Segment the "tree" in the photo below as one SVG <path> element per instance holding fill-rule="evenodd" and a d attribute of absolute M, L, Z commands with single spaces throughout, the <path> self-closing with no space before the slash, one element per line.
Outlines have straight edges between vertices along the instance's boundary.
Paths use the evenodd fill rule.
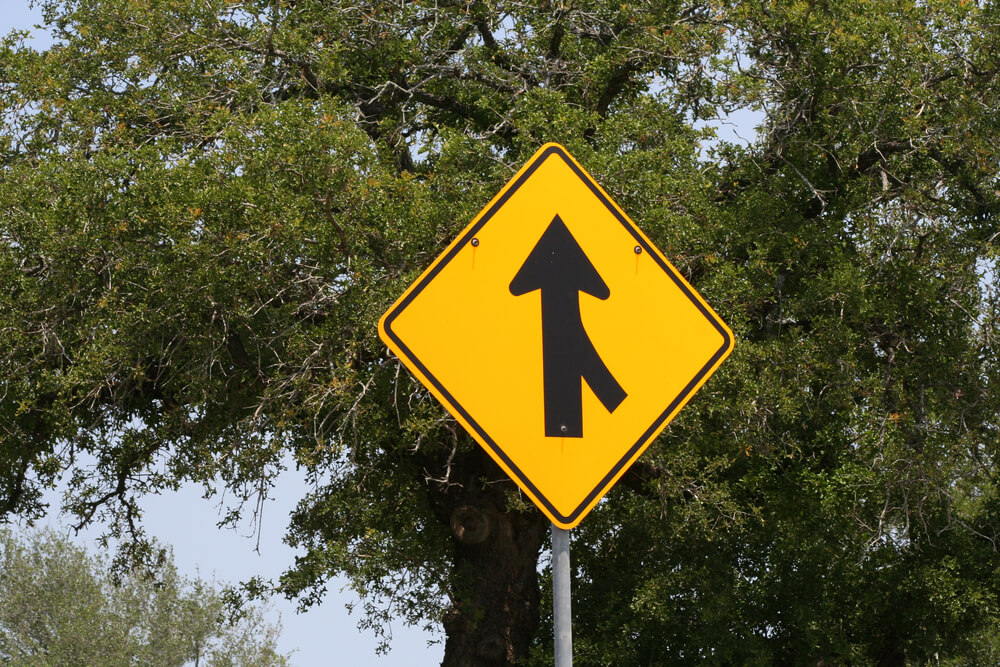
<path fill-rule="evenodd" d="M 677 664 L 709 662 L 900 664 L 986 653 L 996 630 L 997 425 L 996 280 L 998 8 L 989 2 L 596 2 L 341 2 L 314 0 L 49 0 L 42 5 L 57 45 L 38 53 L 11 36 L 3 42 L 0 249 L 0 425 L 0 503 L 6 514 L 40 517 L 40 490 L 63 475 L 72 478 L 68 507 L 82 524 L 103 520 L 112 532 L 140 539 L 142 495 L 193 480 L 236 499 L 226 519 L 234 522 L 291 456 L 315 487 L 292 518 L 287 539 L 306 552 L 274 586 L 308 604 L 320 598 L 330 575 L 347 574 L 366 601 L 364 622 L 378 631 L 387 617 L 444 624 L 446 665 L 509 665 L 546 649 L 536 563 L 548 532 L 545 520 L 377 341 L 379 314 L 544 141 L 561 141 L 665 252 L 738 334 L 735 353 L 577 532 L 577 641 L 587 664 Z M 756 140 L 746 147 L 714 141 L 703 121 L 748 108 L 764 115 Z M 93 468 L 76 465 L 81 453 L 97 458 Z"/>
<path fill-rule="evenodd" d="M 5 664 L 17 666 L 134 665 L 179 666 L 188 665 L 271 667 L 288 663 L 275 649 L 278 628 L 265 623 L 258 608 L 244 608 L 240 619 L 226 620 L 223 596 L 210 583 L 182 578 L 166 552 L 154 573 L 133 569 L 116 581 L 108 575 L 107 563 L 50 529 L 19 536 L 9 530 L 0 531 L 0 657 Z"/>

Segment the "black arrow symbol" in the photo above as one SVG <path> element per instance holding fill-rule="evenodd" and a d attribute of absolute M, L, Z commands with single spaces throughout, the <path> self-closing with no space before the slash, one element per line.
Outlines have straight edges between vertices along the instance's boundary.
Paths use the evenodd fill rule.
<path fill-rule="evenodd" d="M 613 412 L 627 395 L 601 359 L 583 326 L 579 304 L 579 293 L 584 292 L 604 301 L 610 296 L 610 290 L 561 219 L 557 214 L 543 234 L 509 285 L 510 294 L 517 296 L 541 289 L 545 437 L 583 437 L 582 410 L 582 378 L 607 410 Z"/>

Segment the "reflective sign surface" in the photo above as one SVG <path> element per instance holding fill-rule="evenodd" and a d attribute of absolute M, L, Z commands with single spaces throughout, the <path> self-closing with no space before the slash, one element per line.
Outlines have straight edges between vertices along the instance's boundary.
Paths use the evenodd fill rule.
<path fill-rule="evenodd" d="M 633 223 L 561 146 L 547 143 L 532 158 L 384 315 L 379 326 L 382 339 L 558 527 L 571 528 L 583 518 L 730 353 L 733 342 L 731 331 Z"/>

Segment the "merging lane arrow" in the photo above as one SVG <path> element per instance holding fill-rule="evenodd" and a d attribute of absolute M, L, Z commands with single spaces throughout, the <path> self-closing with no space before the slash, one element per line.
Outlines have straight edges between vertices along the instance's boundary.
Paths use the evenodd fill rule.
<path fill-rule="evenodd" d="M 541 289 L 545 437 L 583 437 L 582 400 L 582 378 L 609 412 L 614 412 L 627 395 L 598 354 L 582 323 L 578 294 L 582 292 L 603 300 L 610 296 L 610 290 L 561 219 L 557 214 L 543 234 L 509 285 L 510 294 L 518 296 Z"/>

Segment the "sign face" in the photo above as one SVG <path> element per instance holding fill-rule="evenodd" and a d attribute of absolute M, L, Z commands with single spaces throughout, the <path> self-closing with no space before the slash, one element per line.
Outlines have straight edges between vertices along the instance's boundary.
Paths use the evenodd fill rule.
<path fill-rule="evenodd" d="M 732 351 L 733 333 L 605 192 L 559 144 L 545 144 L 382 317 L 378 328 L 385 343 L 557 526 L 568 529 L 579 523 Z"/>

